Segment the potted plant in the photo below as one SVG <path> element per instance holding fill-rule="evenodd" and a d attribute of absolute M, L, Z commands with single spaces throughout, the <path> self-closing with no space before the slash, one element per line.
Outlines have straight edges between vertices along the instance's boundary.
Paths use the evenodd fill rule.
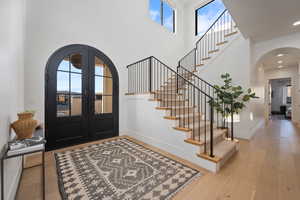
<path fill-rule="evenodd" d="M 216 111 L 221 114 L 224 120 L 223 121 L 223 129 L 225 126 L 225 121 L 229 116 L 233 116 L 233 114 L 238 114 L 246 107 L 246 103 L 250 101 L 251 99 L 258 98 L 254 92 L 249 88 L 250 89 L 245 90 L 240 86 L 233 86 L 232 83 L 232 78 L 231 78 L 229 73 L 226 73 L 221 75 L 221 79 L 223 79 L 224 84 L 220 86 L 218 85 L 213 86 L 216 88 L 215 92 L 217 96 L 218 97 L 211 100 L 209 101 L 210 105 L 213 106 Z"/>

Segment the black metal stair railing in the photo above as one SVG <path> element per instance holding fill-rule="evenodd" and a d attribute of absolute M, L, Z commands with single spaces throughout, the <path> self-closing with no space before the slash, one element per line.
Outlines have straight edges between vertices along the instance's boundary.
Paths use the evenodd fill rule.
<path fill-rule="evenodd" d="M 212 54 L 219 51 L 219 46 L 227 42 L 226 38 L 235 33 L 236 33 L 237 29 L 236 25 L 230 14 L 226 8 L 215 21 L 196 43 L 195 47 L 188 53 L 179 61 L 179 65 L 187 69 L 192 72 L 196 70 L 198 66 L 202 66 L 206 60 L 210 59 Z"/>
<path fill-rule="evenodd" d="M 190 139 L 200 144 L 203 147 L 202 152 L 214 158 L 214 131 L 215 127 L 214 110 L 209 102 L 213 99 L 212 93 L 204 88 L 200 88 L 193 83 L 194 76 L 188 72 L 181 72 L 180 74 L 156 58 L 152 56 L 134 63 L 127 66 L 128 72 L 128 94 L 135 94 L 150 93 L 154 95 L 154 100 L 158 101 L 160 109 L 166 109 L 169 113 L 168 119 L 173 119 L 179 121 L 176 128 L 184 130 L 190 133 Z"/>
<path fill-rule="evenodd" d="M 219 50 L 219 46 L 228 42 L 227 37 L 237 32 L 237 28 L 235 23 L 227 9 L 225 9 L 215 21 L 196 43 L 195 47 L 182 58 L 180 60 L 178 64 L 177 70 L 177 74 L 190 73 L 193 78 L 193 84 L 202 90 L 209 95 L 214 99 L 219 98 L 215 95 L 217 89 L 212 85 L 195 74 L 197 71 L 197 67 L 203 66 L 205 61 L 211 58 L 211 55 Z M 217 127 L 229 129 L 228 122 L 229 120 L 231 124 L 230 131 L 230 137 L 233 141 L 234 138 L 233 127 L 233 112 L 227 114 L 225 118 L 221 113 L 216 112 L 216 119 Z M 223 108 L 229 108 L 223 110 L 232 110 L 233 103 L 224 105 Z M 227 137 L 229 138 L 229 133 L 227 133 Z"/>
<path fill-rule="evenodd" d="M 191 80 L 192 83 L 202 91 L 210 96 L 216 101 L 218 102 L 219 98 L 217 94 L 217 91 L 221 91 L 220 90 L 211 84 L 201 78 L 196 74 L 179 65 L 177 68 L 177 72 L 179 75 L 186 74 L 190 74 Z M 230 140 L 234 140 L 233 125 L 233 112 L 228 112 L 225 117 L 221 112 L 216 111 L 214 116 L 215 120 L 215 125 L 216 123 L 217 128 L 224 129 L 229 129 L 229 120 L 230 122 L 230 135 L 228 131 L 226 137 L 232 139 Z M 225 111 L 231 110 L 232 111 L 232 103 L 227 104 L 223 103 L 222 106 Z"/>

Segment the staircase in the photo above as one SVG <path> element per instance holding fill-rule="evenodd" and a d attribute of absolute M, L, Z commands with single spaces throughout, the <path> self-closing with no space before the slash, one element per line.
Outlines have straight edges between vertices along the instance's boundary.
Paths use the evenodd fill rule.
<path fill-rule="evenodd" d="M 230 39 L 233 35 L 238 34 L 238 30 L 236 25 L 228 11 L 229 10 L 224 10 L 220 16 L 217 19 L 196 43 L 195 47 L 179 61 L 179 66 L 183 67 L 188 70 L 195 73 L 201 67 L 205 66 L 205 64 L 211 60 L 215 54 L 221 51 L 222 46 L 228 44 Z"/>
<path fill-rule="evenodd" d="M 236 27 L 227 10 L 225 10 L 216 21 L 197 43 L 195 48 L 180 60 L 176 71 L 165 64 L 156 58 L 152 56 L 136 62 L 127 66 L 128 70 L 128 91 L 127 95 L 143 94 L 147 93 L 151 95 L 150 101 L 156 101 L 158 106 L 154 108 L 166 112 L 164 119 L 175 121 L 174 131 L 178 131 L 186 134 L 185 142 L 191 145 L 195 145 L 200 150 L 195 154 L 201 159 L 215 163 L 218 169 L 237 151 L 238 145 L 238 141 L 234 138 L 233 125 L 233 115 L 227 119 L 218 112 L 211 106 L 210 101 L 217 98 L 216 92 L 216 88 L 196 75 L 197 68 L 204 65 L 206 60 L 210 59 L 212 55 L 218 52 L 220 46 L 228 42 L 229 36 L 237 33 Z M 231 109 L 231 104 L 223 104 L 224 108 Z"/>

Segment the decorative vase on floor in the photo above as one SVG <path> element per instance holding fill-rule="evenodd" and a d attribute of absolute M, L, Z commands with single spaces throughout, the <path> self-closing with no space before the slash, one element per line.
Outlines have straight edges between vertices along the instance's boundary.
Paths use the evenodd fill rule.
<path fill-rule="evenodd" d="M 33 135 L 34 131 L 38 125 L 38 121 L 33 119 L 34 113 L 32 112 L 25 112 L 21 113 L 18 113 L 18 116 L 20 118 L 16 121 L 12 123 L 12 127 L 14 130 L 17 136 L 17 139 L 22 140 L 22 139 L 31 138 Z"/>

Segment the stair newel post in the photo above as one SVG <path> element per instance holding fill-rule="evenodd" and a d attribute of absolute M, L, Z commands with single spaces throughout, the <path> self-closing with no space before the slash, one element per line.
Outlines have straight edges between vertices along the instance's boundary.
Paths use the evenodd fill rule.
<path fill-rule="evenodd" d="M 210 105 L 210 157 L 214 157 L 214 150 L 213 148 L 214 144 L 213 129 L 214 116 L 214 112 L 213 105 Z M 212 99 L 211 100 L 212 102 Z"/>
<path fill-rule="evenodd" d="M 149 62 L 149 73 L 148 71 L 149 75 L 149 91 L 151 94 L 152 90 L 152 57 L 150 57 Z"/>
<path fill-rule="evenodd" d="M 234 138 L 233 123 L 233 118 L 234 114 L 233 109 L 234 111 L 233 107 L 233 105 L 234 107 L 233 102 L 231 102 L 231 139 L 233 142 Z"/>

